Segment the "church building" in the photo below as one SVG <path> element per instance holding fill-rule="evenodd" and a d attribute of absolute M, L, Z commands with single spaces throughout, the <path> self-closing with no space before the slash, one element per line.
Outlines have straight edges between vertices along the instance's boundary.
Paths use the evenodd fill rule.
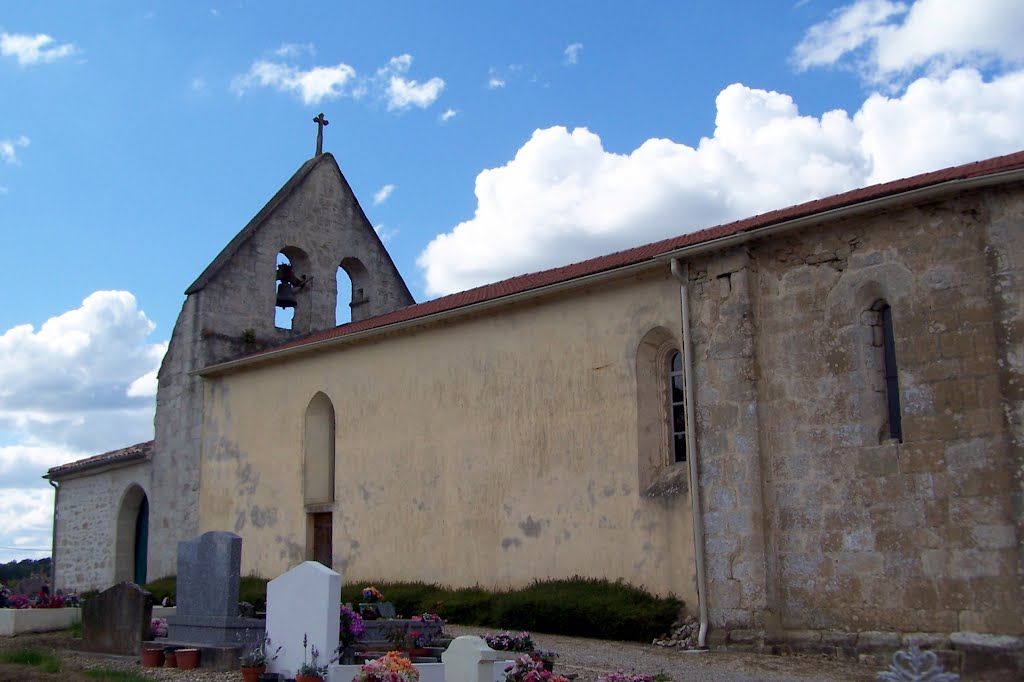
<path fill-rule="evenodd" d="M 1024 152 L 857 190 L 417 304 L 330 153 L 319 153 L 303 165 L 190 285 L 159 374 L 154 440 L 55 468 L 54 588 L 87 590 L 174 574 L 177 542 L 217 529 L 242 536 L 242 572 L 272 578 L 310 558 L 341 571 L 346 581 L 422 581 L 457 586 L 514 587 L 545 578 L 604 577 L 680 596 L 716 642 L 751 631 L 778 641 L 853 637 L 863 632 L 1024 634 Z M 350 297 L 351 322 L 335 326 L 337 296 Z M 295 308 L 290 330 L 275 324 L 275 305 Z M 350 293 L 335 286 L 339 266 L 352 282 Z"/>

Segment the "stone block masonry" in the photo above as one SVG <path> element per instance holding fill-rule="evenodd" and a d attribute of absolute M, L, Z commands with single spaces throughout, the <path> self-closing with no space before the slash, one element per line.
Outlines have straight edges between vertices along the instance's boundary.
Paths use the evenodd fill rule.
<path fill-rule="evenodd" d="M 1010 192 L 987 194 L 978 212 L 967 199 L 915 206 L 748 245 L 746 262 L 729 252 L 691 263 L 698 425 L 712 627 L 743 633 L 831 632 L 871 640 L 870 631 L 897 645 L 907 633 L 971 631 L 1015 636 L 1024 634 L 1021 616 L 1020 372 L 1022 313 L 1020 248 L 1024 221 Z M 892 307 L 903 427 L 903 441 L 890 437 L 875 304 L 882 299 Z"/>

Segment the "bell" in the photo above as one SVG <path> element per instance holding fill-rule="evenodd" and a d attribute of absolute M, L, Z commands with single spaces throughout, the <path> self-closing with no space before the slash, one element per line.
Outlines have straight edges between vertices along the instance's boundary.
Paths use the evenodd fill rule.
<path fill-rule="evenodd" d="M 283 281 L 278 284 L 276 299 L 276 307 L 285 308 L 296 308 L 297 301 L 294 294 L 292 285 L 288 281 Z"/>

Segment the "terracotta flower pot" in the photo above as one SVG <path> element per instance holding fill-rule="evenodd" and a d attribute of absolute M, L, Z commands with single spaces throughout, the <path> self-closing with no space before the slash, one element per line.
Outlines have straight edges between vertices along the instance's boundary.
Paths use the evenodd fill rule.
<path fill-rule="evenodd" d="M 164 667 L 174 668 L 178 667 L 177 665 L 176 650 L 165 650 L 164 655 Z"/>
<path fill-rule="evenodd" d="M 194 669 L 198 667 L 200 653 L 198 649 L 192 648 L 185 648 L 177 650 L 177 664 L 180 669 Z"/>
<path fill-rule="evenodd" d="M 301 675 L 295 675 L 295 682 L 323 682 L 323 678 L 319 676 Z"/>
<path fill-rule="evenodd" d="M 259 682 L 259 678 L 266 670 L 266 665 L 262 666 L 243 666 L 240 668 L 244 682 Z"/>
<path fill-rule="evenodd" d="M 140 651 L 140 662 L 143 667 L 158 667 L 162 665 L 164 661 L 164 657 L 163 648 L 144 648 Z"/>

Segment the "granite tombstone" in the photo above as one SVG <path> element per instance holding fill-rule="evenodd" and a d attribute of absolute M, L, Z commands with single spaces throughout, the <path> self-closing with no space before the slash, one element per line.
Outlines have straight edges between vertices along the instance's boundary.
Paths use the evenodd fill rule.
<path fill-rule="evenodd" d="M 149 638 L 153 601 L 152 595 L 134 583 L 122 582 L 85 601 L 82 607 L 82 628 L 83 648 L 88 651 L 126 655 L 139 654 L 143 640 Z"/>

